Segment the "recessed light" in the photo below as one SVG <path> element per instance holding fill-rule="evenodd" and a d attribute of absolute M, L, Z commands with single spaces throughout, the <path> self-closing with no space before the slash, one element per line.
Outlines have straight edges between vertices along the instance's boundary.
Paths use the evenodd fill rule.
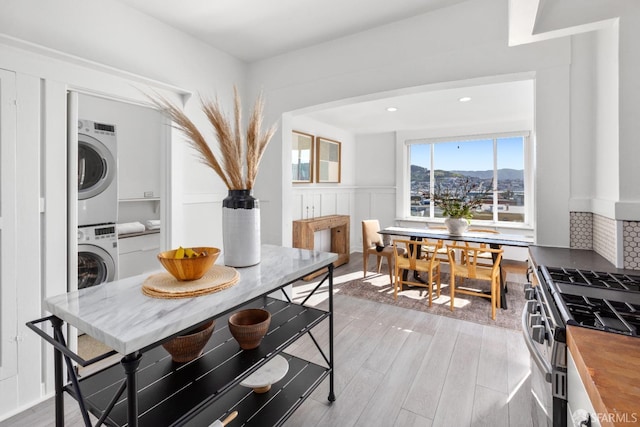
<path fill-rule="evenodd" d="M 393 112 L 397 111 L 397 108 L 395 107 L 388 107 L 385 109 L 389 112 Z"/>
<path fill-rule="evenodd" d="M 471 97 L 466 96 L 464 97 L 459 98 L 459 102 L 467 102 L 471 101 Z"/>

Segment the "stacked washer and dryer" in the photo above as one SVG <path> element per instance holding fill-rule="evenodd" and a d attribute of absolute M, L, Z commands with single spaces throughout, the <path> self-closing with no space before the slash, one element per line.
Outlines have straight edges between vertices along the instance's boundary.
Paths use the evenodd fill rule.
<path fill-rule="evenodd" d="M 117 147 L 115 125 L 95 122 L 88 120 L 78 120 L 78 285 L 78 289 L 97 285 L 114 280 L 117 276 L 118 244 L 116 229 L 118 214 Z"/>

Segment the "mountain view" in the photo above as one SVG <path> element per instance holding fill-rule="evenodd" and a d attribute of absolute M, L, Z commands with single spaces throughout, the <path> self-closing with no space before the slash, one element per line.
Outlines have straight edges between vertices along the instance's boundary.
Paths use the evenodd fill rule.
<path fill-rule="evenodd" d="M 523 170 L 504 168 L 498 170 L 497 185 L 498 204 L 496 208 L 498 212 L 498 220 L 503 221 L 513 221 L 522 222 L 524 218 L 524 175 Z M 411 216 L 429 216 L 430 194 L 430 170 L 417 165 L 411 165 Z M 475 171 L 454 170 L 450 171 L 442 170 L 434 170 L 434 176 L 437 186 L 444 189 L 451 189 L 459 185 L 460 179 L 467 178 L 478 188 L 486 188 L 491 186 L 493 179 L 493 170 Z M 491 197 L 474 213 L 474 218 L 489 220 L 493 218 L 493 205 Z M 435 206 L 435 217 L 441 216 L 441 212 L 438 206 Z"/>
<path fill-rule="evenodd" d="M 492 179 L 493 177 L 493 170 L 477 171 L 463 171 L 457 170 L 451 171 L 435 170 L 435 176 L 437 180 L 440 177 L 448 178 L 471 177 L 483 180 Z M 523 170 L 508 169 L 498 169 L 498 181 L 507 180 L 517 180 L 524 181 Z M 415 165 L 411 165 L 411 181 L 419 181 L 428 182 L 430 173 L 429 169 Z"/>

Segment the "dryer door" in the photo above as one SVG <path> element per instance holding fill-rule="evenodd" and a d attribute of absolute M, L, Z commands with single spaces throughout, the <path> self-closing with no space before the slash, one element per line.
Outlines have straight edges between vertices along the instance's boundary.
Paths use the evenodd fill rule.
<path fill-rule="evenodd" d="M 113 258 L 103 249 L 97 246 L 92 245 L 80 244 L 78 247 L 78 289 L 94 286 L 107 282 L 113 281 L 115 277 L 115 264 Z"/>
<path fill-rule="evenodd" d="M 105 190 L 112 182 L 116 174 L 116 161 L 111 153 L 106 146 L 96 139 L 86 134 L 78 134 L 78 200 L 84 200 L 96 196 Z"/>

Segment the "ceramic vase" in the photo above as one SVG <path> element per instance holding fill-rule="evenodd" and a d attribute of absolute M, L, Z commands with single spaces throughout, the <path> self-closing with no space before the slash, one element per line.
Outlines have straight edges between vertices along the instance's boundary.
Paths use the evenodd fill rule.
<path fill-rule="evenodd" d="M 222 225 L 223 229 L 223 256 L 225 265 L 233 267 L 247 267 L 260 263 L 260 216 L 259 201 L 252 194 L 252 190 L 229 190 L 228 195 L 223 201 Z"/>
<path fill-rule="evenodd" d="M 449 234 L 458 236 L 463 234 L 467 230 L 469 225 L 468 221 L 464 218 L 447 218 L 444 222 Z"/>

